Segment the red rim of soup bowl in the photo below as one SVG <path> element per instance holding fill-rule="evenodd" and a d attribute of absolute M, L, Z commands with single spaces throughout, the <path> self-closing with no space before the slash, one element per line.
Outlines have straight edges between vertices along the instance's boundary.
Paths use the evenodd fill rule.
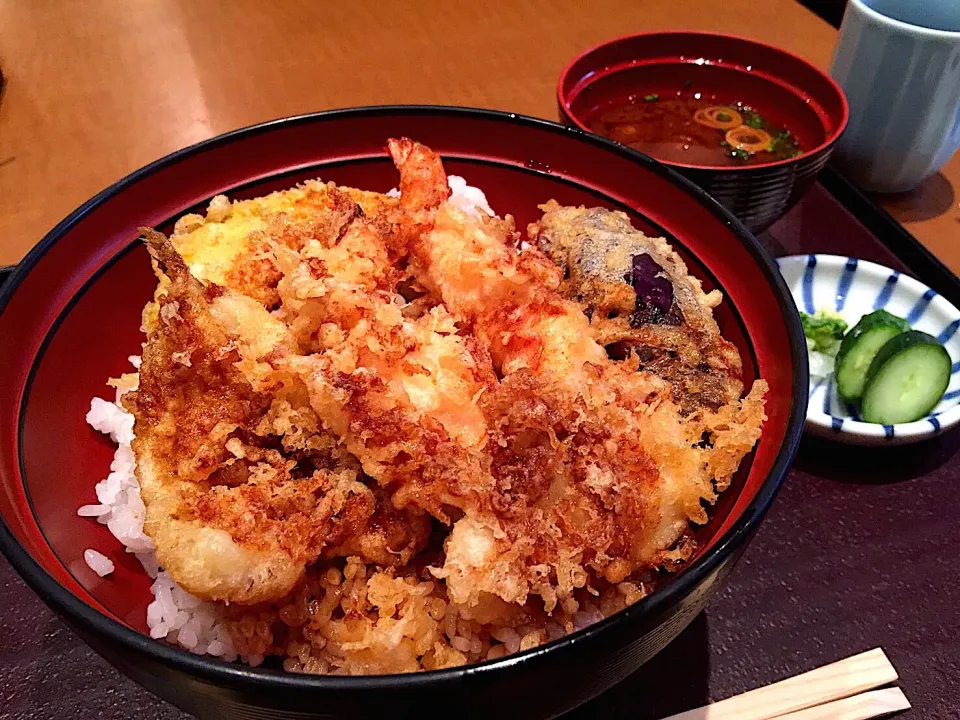
<path fill-rule="evenodd" d="M 772 259 L 743 225 L 698 187 L 655 160 L 595 135 L 543 120 L 487 110 L 430 106 L 384 106 L 330 111 L 272 121 L 227 133 L 168 155 L 106 189 L 65 218 L 25 257 L 0 292 L 0 334 L 9 350 L 0 360 L 0 548 L 29 586 L 86 637 L 103 638 L 136 655 L 143 652 L 167 667 L 235 689 L 362 690 L 421 687 L 505 669 L 609 631 L 612 626 L 642 617 L 656 618 L 698 589 L 745 546 L 774 499 L 800 442 L 807 403 L 806 345 L 792 299 Z M 702 261 L 712 274 L 729 262 L 722 247 L 713 249 L 706 236 L 726 239 L 742 261 L 752 261 L 751 268 L 726 269 L 723 287 L 743 299 L 759 291 L 770 302 L 730 304 L 759 370 L 771 382 L 768 410 L 771 437 L 761 437 L 746 470 L 752 495 L 739 490 L 720 529 L 706 548 L 665 586 L 633 605 L 582 630 L 527 651 L 463 667 L 398 675 L 360 676 L 303 675 L 227 663 L 154 640 L 115 615 L 72 575 L 48 541 L 29 501 L 22 443 L 30 385 L 47 347 L 80 298 L 135 245 L 138 224 L 162 224 L 220 192 L 294 173 L 307 176 L 310 169 L 351 158 L 389 162 L 385 152 L 369 150 L 372 128 L 410 135 L 436 147 L 446 161 L 464 157 L 480 164 L 496 157 L 508 169 L 543 175 L 615 198 L 630 187 L 614 179 L 632 173 L 677 194 L 657 202 L 686 202 L 687 211 L 644 216 L 685 230 L 681 237 L 709 257 Z M 560 154 L 570 167 L 535 173 L 528 159 L 540 152 L 531 143 Z M 610 177 L 609 187 L 596 179 Z M 640 204 L 637 212 L 653 212 Z"/>
<path fill-rule="evenodd" d="M 578 55 L 563 70 L 557 83 L 557 100 L 562 119 L 586 132 L 593 132 L 572 110 L 573 103 L 584 90 L 598 80 L 623 71 L 644 65 L 683 64 L 697 65 L 702 56 L 695 58 L 681 54 L 656 54 L 638 59 L 627 48 L 653 40 L 667 41 L 671 39 L 700 42 L 748 52 L 752 50 L 767 60 L 788 64 L 777 69 L 762 62 L 759 66 L 745 55 L 726 60 L 706 58 L 707 64 L 751 74 L 777 86 L 812 106 L 823 126 L 825 138 L 822 142 L 794 157 L 776 161 L 740 166 L 722 166 L 685 163 L 653 157 L 661 163 L 686 170 L 723 173 L 756 171 L 798 163 L 829 150 L 839 139 L 849 120 L 849 106 L 843 90 L 829 75 L 801 57 L 775 46 L 732 34 L 677 30 L 626 35 L 590 47 Z M 839 114 L 832 114 L 806 90 L 780 72 L 792 73 L 799 69 L 818 79 L 834 96 L 831 100 L 839 105 Z M 624 57 L 632 57 L 598 69 L 591 68 L 590 57 L 622 49 Z M 711 46 L 711 56 L 716 54 Z"/>

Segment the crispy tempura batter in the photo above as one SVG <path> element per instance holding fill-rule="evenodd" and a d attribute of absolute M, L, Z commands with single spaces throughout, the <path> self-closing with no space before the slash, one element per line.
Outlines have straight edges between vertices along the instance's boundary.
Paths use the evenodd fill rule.
<path fill-rule="evenodd" d="M 700 499 L 715 500 L 714 483 L 725 488 L 742 455 L 752 447 L 759 433 L 764 387 L 761 382 L 739 410 L 739 403 L 725 412 L 737 412 L 751 429 L 741 436 L 721 430 L 712 412 L 683 419 L 667 382 L 628 363 L 612 362 L 594 337 L 582 307 L 560 296 L 561 271 L 532 246 L 516 253 L 510 220 L 476 222 L 448 205 L 438 205 L 432 231 L 421 234 L 411 247 L 413 273 L 422 284 L 438 294 L 444 304 L 488 346 L 502 381 L 481 403 L 490 426 L 495 490 L 484 503 L 466 506 L 467 516 L 456 525 L 446 545 L 447 560 L 442 573 L 452 597 L 459 602 L 476 602 L 483 590 L 522 604 L 530 591 L 542 596 L 549 610 L 558 599 L 567 600 L 595 574 L 617 583 L 635 571 L 684 557 L 670 550 L 692 521 L 706 520 Z M 435 185 L 446 184 L 440 160 L 427 149 L 408 142 L 392 142 L 391 150 L 403 176 Z M 420 190 L 418 197 L 436 198 L 438 194 Z"/>
<path fill-rule="evenodd" d="M 423 517 L 394 511 L 388 503 L 377 507 L 377 495 L 357 479 L 359 466 L 325 430 L 309 408 L 307 394 L 294 376 L 274 369 L 264 357 L 291 344 L 288 329 L 255 301 L 211 284 L 204 287 L 190 275 L 183 261 L 163 236 L 149 231 L 146 237 L 158 269 L 166 280 L 158 291 L 156 320 L 143 354 L 139 389 L 124 396 L 125 405 L 137 416 L 134 445 L 143 500 L 147 508 L 145 530 L 154 540 L 159 561 L 182 587 L 200 597 L 250 603 L 282 597 L 302 578 L 306 566 L 322 555 L 358 554 L 378 563 L 406 562 L 422 547 L 430 528 Z M 377 544 L 390 541 L 389 552 Z"/>
<path fill-rule="evenodd" d="M 138 391 L 125 397 L 136 418 L 135 452 L 148 516 L 146 531 L 157 543 L 160 561 L 178 583 L 203 597 L 248 603 L 279 599 L 294 587 L 310 563 L 347 554 L 381 566 L 407 566 L 427 544 L 431 517 L 452 528 L 430 569 L 462 616 L 492 623 L 544 611 L 576 612 L 576 593 L 682 561 L 690 554 L 689 523 L 706 521 L 703 501 L 714 502 L 760 435 L 765 384 L 761 381 L 740 401 L 740 360 L 734 347 L 722 339 L 710 313 L 720 294 L 704 294 L 664 241 L 648 239 L 605 211 L 546 206 L 547 214 L 531 231 L 535 244 L 522 248 L 512 219 L 468 214 L 453 206 L 440 158 L 425 146 L 393 139 L 388 147 L 400 171 L 400 199 L 314 182 L 252 201 L 213 200 L 207 215 L 182 218 L 170 242 L 152 232 L 146 235 L 160 278 L 155 304 L 143 313 L 148 336 Z M 584 311 L 636 301 L 630 286 L 582 269 L 572 237 L 588 236 L 622 254 L 650 252 L 676 285 L 679 309 L 669 337 L 657 329 L 591 321 Z M 605 345 L 643 339 L 675 353 L 645 360 L 636 352 L 611 360 Z M 676 378 L 708 367 L 728 380 L 722 389 L 695 393 Z M 463 654 L 440 646 L 416 651 L 417 662 L 437 667 Z M 370 586 L 387 587 L 389 572 Z"/>

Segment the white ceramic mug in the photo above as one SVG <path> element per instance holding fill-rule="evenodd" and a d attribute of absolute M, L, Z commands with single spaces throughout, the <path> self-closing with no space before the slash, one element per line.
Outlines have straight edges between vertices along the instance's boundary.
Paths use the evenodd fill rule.
<path fill-rule="evenodd" d="M 897 192 L 913 189 L 947 163 L 960 145 L 960 0 L 848 0 L 830 74 L 844 90 L 850 105 L 850 122 L 834 153 L 834 161 L 841 171 L 864 189 L 880 192 Z"/>

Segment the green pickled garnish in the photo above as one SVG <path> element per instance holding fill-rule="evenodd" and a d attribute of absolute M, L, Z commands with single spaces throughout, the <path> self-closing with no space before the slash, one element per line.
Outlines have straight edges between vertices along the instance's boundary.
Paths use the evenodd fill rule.
<path fill-rule="evenodd" d="M 821 309 L 812 316 L 800 311 L 801 321 L 804 333 L 813 350 L 830 355 L 835 356 L 842 340 L 848 328 L 847 322 L 837 313 Z"/>
<path fill-rule="evenodd" d="M 799 143 L 788 130 L 782 130 L 772 139 L 767 149 L 770 152 L 775 154 L 782 159 L 792 158 L 803 153 L 799 147 Z"/>
<path fill-rule="evenodd" d="M 755 129 L 763 129 L 764 121 L 760 115 L 754 111 L 744 107 L 743 118 L 744 116 L 744 123 L 748 126 Z"/>

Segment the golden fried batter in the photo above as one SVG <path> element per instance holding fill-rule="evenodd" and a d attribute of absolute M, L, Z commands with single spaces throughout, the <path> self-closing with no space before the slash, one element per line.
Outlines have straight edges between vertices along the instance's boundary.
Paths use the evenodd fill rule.
<path fill-rule="evenodd" d="M 277 599 L 289 592 L 317 558 L 355 555 L 382 567 L 415 565 L 431 534 L 431 516 L 451 528 L 430 570 L 465 617 L 507 618 L 536 595 L 542 611 L 576 612 L 575 591 L 674 564 L 690 555 L 689 525 L 707 520 L 703 502 L 714 502 L 760 434 L 765 384 L 760 380 L 741 401 L 740 358 L 711 318 L 720 294 L 705 294 L 666 243 L 637 234 L 625 219 L 606 212 L 546 205 L 544 218 L 529 230 L 536 245 L 522 247 L 512 219 L 469 214 L 454 206 L 440 158 L 426 147 L 402 138 L 388 144 L 400 174 L 400 200 L 315 181 L 253 201 L 213 200 L 206 215 L 182 218 L 170 242 L 152 232 L 146 235 L 161 278 L 154 304 L 143 313 L 148 334 L 138 391 L 125 400 L 136 418 L 134 447 L 148 516 L 145 530 L 157 543 L 159 560 L 178 583 L 204 597 L 247 603 Z M 650 316 L 631 324 L 637 296 L 623 278 L 597 271 L 585 258 L 584 237 L 610 255 L 650 254 L 675 284 L 677 310 L 665 325 Z M 635 350 L 611 358 L 607 346 L 628 341 Z"/>
<path fill-rule="evenodd" d="M 180 256 L 161 234 L 145 233 L 162 281 L 156 299 L 156 319 L 144 350 L 138 390 L 124 395 L 124 402 L 136 419 L 134 444 L 142 496 L 147 509 L 145 530 L 157 547 L 158 560 L 183 588 L 200 597 L 248 604 L 284 597 L 302 577 L 306 566 L 323 556 L 354 554 L 385 565 L 406 562 L 426 544 L 430 522 L 419 513 L 400 512 L 359 480 L 359 465 L 322 426 L 309 406 L 309 397 L 295 376 L 272 367 L 265 356 L 293 347 L 290 330 L 254 300 L 212 284 L 205 287 L 191 276 Z"/>
<path fill-rule="evenodd" d="M 558 600 L 572 600 L 572 591 L 588 583 L 591 572 L 617 583 L 634 571 L 657 566 L 678 555 L 670 551 L 692 521 L 706 520 L 700 499 L 715 500 L 714 483 L 724 488 L 740 460 L 758 438 L 765 384 L 759 382 L 742 407 L 735 399 L 735 409 L 750 430 L 725 436 L 709 411 L 684 419 L 668 382 L 629 363 L 610 361 L 580 306 L 560 295 L 561 271 L 533 246 L 517 253 L 510 221 L 475 220 L 445 203 L 436 207 L 432 231 L 422 233 L 411 247 L 411 267 L 419 282 L 440 296 L 444 305 L 488 347 L 502 381 L 483 404 L 488 421 L 496 489 L 482 504 L 470 504 L 448 539 L 443 571 L 451 597 L 458 602 L 477 602 L 482 591 L 522 604 L 530 592 L 543 596 L 548 610 Z M 408 142 L 390 146 L 408 188 L 416 182 L 446 185 L 439 158 L 428 149 Z M 436 201 L 440 194 L 420 189 L 416 196 Z"/>

